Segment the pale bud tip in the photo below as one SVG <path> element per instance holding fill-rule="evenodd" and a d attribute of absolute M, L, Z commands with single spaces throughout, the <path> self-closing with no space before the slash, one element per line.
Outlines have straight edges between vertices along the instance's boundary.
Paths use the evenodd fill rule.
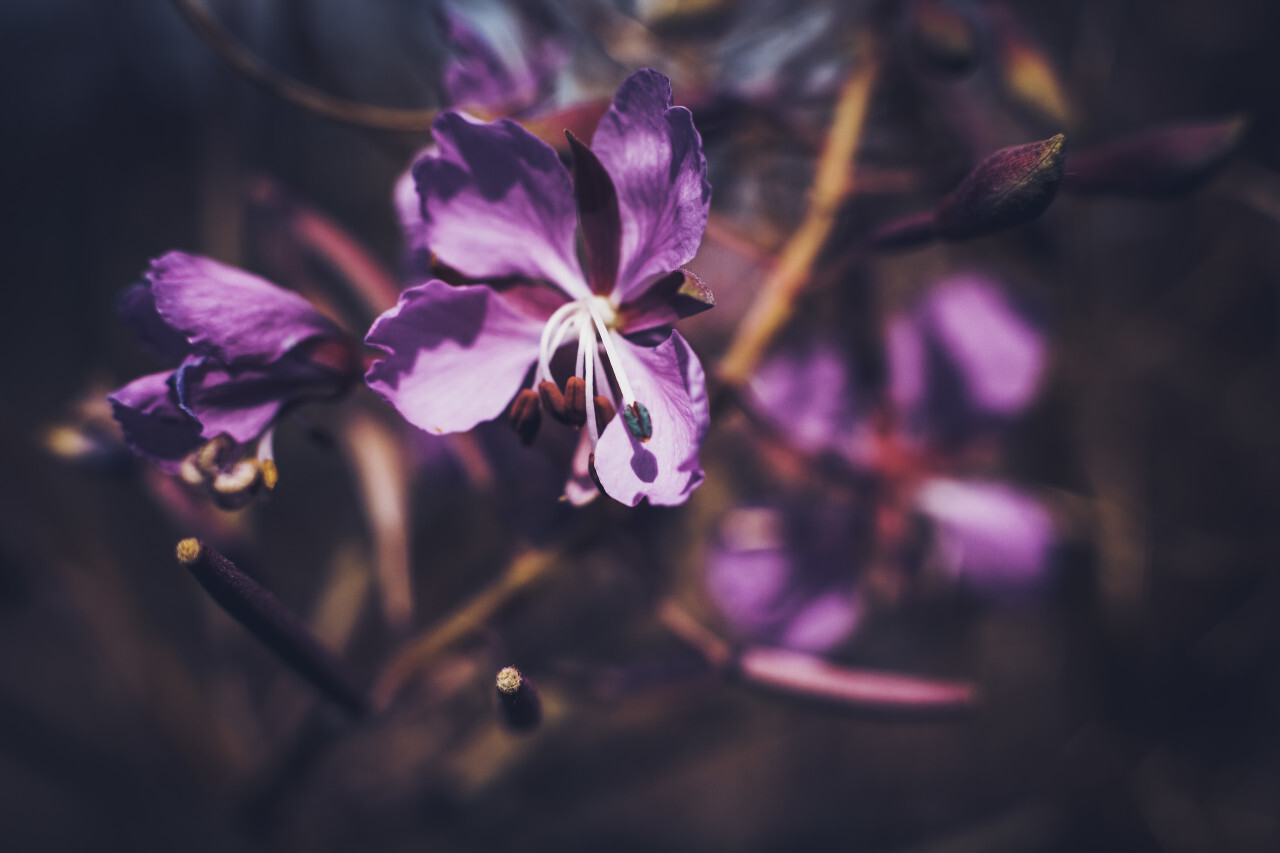
<path fill-rule="evenodd" d="M 189 565 L 195 562 L 200 556 L 202 549 L 200 541 L 195 538 L 187 538 L 182 540 L 177 544 L 176 551 L 176 556 L 179 562 L 185 565 Z"/>

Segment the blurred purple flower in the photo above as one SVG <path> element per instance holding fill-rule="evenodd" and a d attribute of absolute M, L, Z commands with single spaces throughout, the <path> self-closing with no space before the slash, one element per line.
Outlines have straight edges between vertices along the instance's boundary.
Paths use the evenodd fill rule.
<path fill-rule="evenodd" d="M 938 559 L 950 576 L 991 592 L 1033 585 L 1046 567 L 1057 534 L 1048 511 L 1030 495 L 998 482 L 954 479 L 952 458 L 976 436 L 1008 422 L 1034 400 L 1046 362 L 1046 347 L 1041 331 L 1012 305 L 999 286 L 980 276 L 968 275 L 947 279 L 932 288 L 913 310 L 890 317 L 885 331 L 887 370 L 886 394 L 860 393 L 853 387 L 845 358 L 834 345 L 812 344 L 804 351 L 781 353 L 763 364 L 750 388 L 759 412 L 772 421 L 794 446 L 808 453 L 836 453 L 857 467 L 895 483 L 882 491 L 882 500 L 901 500 L 902 506 L 882 508 L 879 536 L 894 536 L 907 529 L 897 521 L 906 513 L 920 513 L 929 520 Z"/>
<path fill-rule="evenodd" d="M 246 444 L 260 442 L 259 457 L 270 460 L 270 440 L 260 441 L 286 406 L 308 399 L 331 397 L 344 391 L 359 373 L 353 344 L 335 324 L 315 310 L 305 299 L 246 272 L 203 257 L 173 251 L 153 261 L 144 281 L 123 293 L 119 310 L 143 341 L 162 356 L 180 362 L 178 368 L 138 378 L 109 396 L 114 415 L 133 449 L 171 472 L 178 472 L 191 455 L 211 440 L 221 438 L 220 465 L 235 461 Z"/>
<path fill-rule="evenodd" d="M 530 23 L 504 7 L 493 9 L 479 21 L 453 4 L 443 4 L 440 13 L 442 31 L 453 52 L 443 71 L 443 83 L 447 105 L 482 111 L 497 115 L 517 113 L 531 107 L 548 96 L 555 77 L 572 56 L 566 46 L 548 34 L 537 32 Z"/>
<path fill-rule="evenodd" d="M 857 629 L 865 608 L 856 584 L 856 547 L 869 536 L 868 525 L 851 508 L 821 502 L 812 506 L 790 505 L 786 507 L 741 507 L 730 511 L 723 520 L 708 559 L 704 579 L 709 596 L 742 640 L 810 652 L 826 652 L 846 639 Z"/>
<path fill-rule="evenodd" d="M 387 352 L 367 373 L 367 383 L 417 426 L 433 434 L 464 431 L 501 414 L 515 396 L 523 435 L 531 437 L 545 407 L 557 418 L 586 427 L 568 496 L 580 503 L 593 496 L 587 469 L 610 496 L 632 506 L 646 496 L 653 504 L 680 504 L 703 479 L 697 458 L 709 422 L 704 373 L 695 355 L 671 323 L 712 306 L 712 297 L 696 278 L 678 268 L 693 257 L 705 228 L 710 196 L 700 139 L 687 109 L 672 106 L 670 81 L 646 69 L 625 80 L 588 147 L 571 137 L 572 178 L 553 149 L 508 119 L 485 124 L 458 112 L 443 112 L 432 127 L 436 143 L 412 168 L 421 204 L 407 226 L 419 230 L 413 244 L 431 249 L 437 262 L 473 284 L 451 285 L 436 279 L 405 290 L 398 305 L 377 319 L 366 340 Z M 578 347 L 572 375 L 562 388 L 553 378 L 552 357 L 569 343 Z M 574 243 L 579 227 L 585 246 L 585 271 L 579 263 Z"/>

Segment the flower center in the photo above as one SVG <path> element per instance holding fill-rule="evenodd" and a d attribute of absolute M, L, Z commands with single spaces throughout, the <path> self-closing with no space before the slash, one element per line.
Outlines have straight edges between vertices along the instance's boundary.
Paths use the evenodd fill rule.
<path fill-rule="evenodd" d="M 539 358 L 534 378 L 535 387 L 544 382 L 554 383 L 550 365 L 553 355 L 576 336 L 577 350 L 574 374 L 585 386 L 585 418 L 592 449 L 596 447 L 603 424 L 598 421 L 596 400 L 599 395 L 609 404 L 601 409 L 621 409 L 628 429 L 638 440 L 645 441 L 653 434 L 648 412 L 643 404 L 638 402 L 619 356 L 614 337 L 620 333 L 617 328 L 618 314 L 612 303 L 605 297 L 594 295 L 567 303 L 552 314 L 542 332 L 539 350 Z M 622 406 L 617 405 L 599 350 L 602 345 L 621 398 Z"/>

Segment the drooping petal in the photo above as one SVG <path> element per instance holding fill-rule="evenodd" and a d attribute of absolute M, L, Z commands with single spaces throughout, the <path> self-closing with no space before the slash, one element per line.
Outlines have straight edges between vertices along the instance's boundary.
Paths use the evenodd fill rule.
<path fill-rule="evenodd" d="M 629 432 L 622 415 L 613 419 L 604 431 L 596 448 L 595 468 L 604 490 L 617 501 L 633 506 L 646 497 L 654 505 L 677 505 L 683 503 L 704 478 L 697 458 L 709 425 L 709 410 L 703 369 L 688 343 L 676 332 L 656 347 L 640 346 L 618 338 L 617 354 L 638 401 L 648 409 L 652 424 L 652 437 L 642 443 Z"/>
<path fill-rule="evenodd" d="M 941 562 L 951 575 L 985 592 L 1010 592 L 1034 586 L 1044 575 L 1056 537 L 1054 523 L 1048 511 L 1032 497 L 1001 483 L 934 479 L 921 486 L 916 498 L 917 507 L 934 522 Z"/>
<path fill-rule="evenodd" d="M 590 295 L 577 261 L 574 245 L 577 216 L 570 176 L 552 148 L 507 118 L 485 124 L 455 112 L 443 112 L 432 125 L 438 149 L 417 161 L 413 171 L 421 202 L 423 240 L 444 264 L 476 280 L 517 276 L 547 279 L 574 298 Z"/>
<path fill-rule="evenodd" d="M 186 337 L 167 324 L 157 311 L 153 292 L 149 283 L 137 283 L 120 294 L 117 301 L 117 310 L 122 319 L 131 327 L 139 340 L 157 354 L 170 360 L 180 360 L 190 353 L 191 347 Z"/>
<path fill-rule="evenodd" d="M 958 374 L 969 402 L 980 413 L 1002 416 L 1014 414 L 1027 406 L 1037 390 L 1045 365 L 1046 348 L 1042 333 L 1016 311 L 998 287 L 980 276 L 963 276 L 940 283 L 929 295 L 922 306 L 922 316 L 932 342 Z"/>
<path fill-rule="evenodd" d="M 302 297 L 246 272 L 206 258 L 179 252 L 170 252 L 153 262 L 148 274 L 157 312 L 169 326 L 186 336 L 196 353 L 215 357 L 227 364 L 235 362 L 265 363 L 278 359 L 304 341 L 319 336 L 340 336 L 342 331 Z"/>
<path fill-rule="evenodd" d="M 109 395 L 113 415 L 120 424 L 128 443 L 140 454 L 148 457 L 167 470 L 176 471 L 182 460 L 201 444 L 200 425 L 179 407 L 169 384 L 170 373 L 166 371 L 141 377 Z"/>
<path fill-rule="evenodd" d="M 688 109 L 673 106 L 670 81 L 660 73 L 646 68 L 631 75 L 622 85 L 593 137 L 592 148 L 611 176 L 619 199 L 622 225 L 621 264 L 618 279 L 619 303 L 635 298 L 638 290 L 665 274 L 686 264 L 696 252 L 706 226 L 711 191 L 700 139 Z"/>
<path fill-rule="evenodd" d="M 537 359 L 542 321 L 518 310 L 493 289 L 480 285 L 453 287 L 434 279 L 404 292 L 397 306 L 377 318 L 365 341 L 386 351 L 386 357 L 376 362 L 365 375 L 368 385 L 394 406 L 408 421 L 431 433 L 461 432 L 500 415 L 520 387 L 527 372 Z"/>
<path fill-rule="evenodd" d="M 269 365 L 228 368 L 212 359 L 190 358 L 175 372 L 173 381 L 179 405 L 199 422 L 206 440 L 225 433 L 238 443 L 247 443 L 257 438 L 279 414 L 285 405 L 337 393 L 346 384 L 344 375 L 303 359 L 287 357 Z"/>

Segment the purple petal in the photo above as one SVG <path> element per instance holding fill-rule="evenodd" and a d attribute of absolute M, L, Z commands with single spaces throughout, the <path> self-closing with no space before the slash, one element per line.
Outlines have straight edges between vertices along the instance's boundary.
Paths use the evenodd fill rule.
<path fill-rule="evenodd" d="M 203 438 L 208 439 L 225 433 L 238 443 L 246 443 L 257 438 L 278 415 L 284 406 L 311 397 L 329 396 L 338 392 L 345 384 L 345 376 L 303 360 L 286 358 L 263 367 L 257 366 L 227 368 L 211 359 L 189 359 L 174 375 L 179 404 L 201 424 Z"/>
<path fill-rule="evenodd" d="M 639 402 L 646 406 L 652 419 L 652 438 L 642 443 L 629 433 L 621 415 L 613 419 L 603 432 L 596 449 L 596 470 L 604 490 L 617 501 L 633 506 L 646 497 L 654 505 L 675 505 L 683 503 L 704 478 L 697 457 L 709 425 L 709 411 L 703 370 L 695 354 L 681 336 L 675 331 L 657 347 L 643 347 L 621 338 L 618 348 L 619 359 Z"/>
<path fill-rule="evenodd" d="M 157 354 L 172 361 L 179 361 L 190 353 L 191 347 L 185 336 L 177 332 L 166 323 L 157 311 L 154 295 L 149 284 L 138 283 L 132 286 L 119 295 L 117 309 L 122 319 L 132 327 L 138 339 Z"/>
<path fill-rule="evenodd" d="M 120 424 L 127 441 L 137 452 L 151 458 L 168 471 L 176 471 L 182 460 L 202 443 L 199 424 L 179 407 L 169 382 L 170 372 L 162 372 L 141 377 L 112 393 L 108 398 L 111 404 L 113 415 Z"/>
<path fill-rule="evenodd" d="M 1041 333 L 1015 311 L 1000 289 L 982 278 L 971 276 L 952 279 L 941 284 L 930 293 L 922 307 L 922 316 L 934 341 L 945 357 L 958 371 L 970 401 L 982 413 L 1004 416 L 1016 413 L 1027 406 L 1036 392 L 1045 366 L 1045 344 Z"/>
<path fill-rule="evenodd" d="M 943 565 L 955 577 L 964 579 L 981 589 L 992 591 L 1013 590 L 1033 585 L 1043 576 L 1056 535 L 1052 518 L 1042 505 L 1024 493 L 1003 484 L 936 479 L 925 482 L 916 496 L 917 507 L 934 521 Z"/>
<path fill-rule="evenodd" d="M 486 125 L 455 112 L 443 112 L 432 125 L 439 150 L 420 159 L 412 169 L 421 201 L 423 238 L 444 264 L 476 280 L 517 276 L 547 279 L 575 298 L 590 295 L 575 254 L 576 210 L 570 176 L 552 148 L 506 118 Z"/>
<path fill-rule="evenodd" d="M 917 325 L 905 316 L 897 315 L 888 319 L 885 334 L 885 343 L 887 352 L 889 396 L 899 413 L 910 422 L 923 408 L 926 393 L 927 357 L 925 345 Z"/>
<path fill-rule="evenodd" d="M 864 608 L 861 598 L 848 589 L 837 589 L 829 591 L 807 603 L 805 607 L 790 620 L 780 638 L 780 645 L 801 651 L 822 652 L 829 650 L 849 637 L 861 621 Z"/>
<path fill-rule="evenodd" d="M 366 375 L 367 384 L 396 408 L 411 423 L 431 433 L 462 432 L 500 415 L 522 384 L 526 373 L 536 361 L 543 322 L 522 312 L 489 287 L 478 285 L 453 287 L 436 280 L 405 290 L 397 306 L 378 317 L 365 341 L 386 351 L 388 355 L 374 364 Z"/>
<path fill-rule="evenodd" d="M 715 306 L 714 296 L 698 276 L 688 270 L 678 269 L 656 280 L 633 299 L 620 305 L 621 325 L 627 334 L 631 334 L 674 323 L 680 319 L 698 314 Z"/>
<path fill-rule="evenodd" d="M 566 131 L 572 157 L 574 190 L 585 250 L 588 281 L 594 293 L 605 295 L 612 293 L 618 273 L 621 229 L 617 195 L 609 175 L 593 152 L 582 143 L 571 132 Z"/>
<path fill-rule="evenodd" d="M 342 332 L 302 297 L 250 274 L 206 258 L 172 251 L 153 262 L 148 274 L 157 311 L 168 325 L 185 335 L 197 353 L 214 356 L 225 363 L 240 361 L 263 363 L 278 359 L 304 341 L 319 336 L 340 336 Z"/>
<path fill-rule="evenodd" d="M 832 451 L 851 454 L 857 432 L 864 427 L 856 418 L 847 367 L 841 354 L 829 344 L 816 344 L 807 352 L 786 352 L 773 356 L 762 365 L 750 382 L 749 389 L 761 412 L 779 428 L 796 447 L 807 452 Z"/>
<path fill-rule="evenodd" d="M 683 266 L 695 255 L 706 226 L 711 191 L 699 135 L 687 108 L 672 106 L 671 81 L 657 72 L 647 69 L 634 73 L 622 84 L 594 136 L 591 147 L 612 178 L 619 198 L 622 225 L 621 264 L 618 279 L 620 303 L 633 298 L 657 277 Z"/>

